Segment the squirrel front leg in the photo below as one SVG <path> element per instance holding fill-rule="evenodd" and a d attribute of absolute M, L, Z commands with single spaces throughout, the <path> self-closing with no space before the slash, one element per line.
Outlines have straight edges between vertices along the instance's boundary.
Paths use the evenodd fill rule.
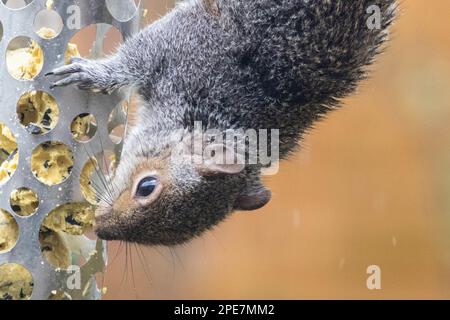
<path fill-rule="evenodd" d="M 46 75 L 51 76 L 57 76 L 62 77 L 54 82 L 52 87 L 58 87 L 76 84 L 80 89 L 108 93 L 125 86 L 134 86 L 144 88 L 148 93 L 161 76 L 164 64 L 169 60 L 180 62 L 183 50 L 188 52 L 193 57 L 192 50 L 195 44 L 192 35 L 197 36 L 209 27 L 209 18 L 205 18 L 208 14 L 215 17 L 217 8 L 214 0 L 188 0 L 177 5 L 176 8 L 160 19 L 145 28 L 125 42 L 114 55 L 98 60 L 90 60 L 82 58 L 73 58 L 70 64 L 53 70 Z M 187 35 L 191 35 L 189 43 L 186 39 Z"/>
<path fill-rule="evenodd" d="M 149 75 L 157 64 L 160 54 L 154 49 L 159 46 L 154 40 L 154 26 L 149 26 L 134 37 L 128 41 L 126 45 L 121 46 L 115 54 L 102 59 L 93 60 L 77 57 L 72 58 L 70 64 L 59 67 L 46 74 L 46 76 L 57 76 L 62 77 L 51 85 L 51 88 L 73 85 L 77 85 L 79 89 L 86 90 L 108 94 L 122 87 L 131 85 L 138 84 Z M 142 57 L 139 52 L 145 53 L 145 64 L 142 63 Z"/>

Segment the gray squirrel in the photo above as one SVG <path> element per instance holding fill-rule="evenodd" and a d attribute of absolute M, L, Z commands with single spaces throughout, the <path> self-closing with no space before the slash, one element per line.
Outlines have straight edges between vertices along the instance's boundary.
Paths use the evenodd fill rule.
<path fill-rule="evenodd" d="M 212 163 L 194 164 L 190 161 L 174 161 L 170 155 L 173 151 L 172 132 L 181 128 L 188 134 L 193 132 L 196 120 L 202 123 L 202 130 L 215 129 L 222 132 L 238 129 L 279 129 L 279 155 L 283 160 L 296 150 L 305 132 L 328 112 L 339 106 L 339 100 L 353 92 L 360 80 L 366 77 L 366 68 L 380 51 L 388 35 L 388 29 L 396 15 L 396 0 L 188 0 L 180 3 L 168 14 L 125 42 L 114 55 L 98 60 L 75 58 L 71 64 L 56 69 L 47 75 L 60 76 L 52 86 L 57 87 L 75 84 L 81 89 L 110 93 L 123 87 L 135 87 L 141 101 L 136 124 L 127 135 L 124 146 L 123 155 L 108 193 L 109 201 L 103 201 L 96 213 L 96 232 L 100 238 L 108 240 L 122 240 L 148 245 L 177 245 L 190 240 L 216 225 L 235 210 L 256 210 L 268 203 L 272 194 L 261 182 L 262 164 L 249 164 L 239 168 L 233 165 Z M 379 28 L 369 28 L 367 22 L 370 16 L 368 8 L 374 6 L 379 9 L 380 18 Z"/>

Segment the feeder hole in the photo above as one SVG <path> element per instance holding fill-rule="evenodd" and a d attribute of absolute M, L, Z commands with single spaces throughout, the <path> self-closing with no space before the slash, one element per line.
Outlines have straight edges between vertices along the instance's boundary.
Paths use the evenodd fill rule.
<path fill-rule="evenodd" d="M 97 131 L 98 126 L 96 118 L 92 114 L 84 113 L 79 115 L 72 121 L 71 126 L 71 132 L 74 139 L 79 142 L 89 142 L 95 135 Z"/>
<path fill-rule="evenodd" d="M 66 50 L 66 58 L 65 60 L 66 64 L 70 63 L 70 56 L 75 56 L 87 58 L 101 58 L 114 53 L 123 41 L 123 37 L 118 29 L 108 24 L 102 23 L 89 25 L 83 28 L 74 35 L 70 40 Z M 95 47 L 97 33 L 100 33 L 104 31 L 102 42 L 102 46 Z"/>
<path fill-rule="evenodd" d="M 37 13 L 35 17 L 34 22 L 33 29 L 41 38 L 46 39 L 51 39 L 56 37 L 60 34 L 62 30 L 64 25 L 61 16 L 55 11 L 50 9 L 46 9 Z"/>
<path fill-rule="evenodd" d="M 37 42 L 26 36 L 20 36 L 11 40 L 11 41 L 8 45 L 6 53 L 6 63 L 9 74 L 14 78 L 18 80 L 32 80 L 41 72 L 44 61 L 44 54 L 42 49 Z"/>
<path fill-rule="evenodd" d="M 23 217 L 28 217 L 36 213 L 39 206 L 39 199 L 37 195 L 33 190 L 26 188 L 20 188 L 13 191 L 10 196 L 10 204 L 11 208 L 16 215 Z"/>
<path fill-rule="evenodd" d="M 17 242 L 19 235 L 19 228 L 17 223 L 14 217 L 7 211 L 3 209 L 0 209 L 0 253 L 4 253 L 8 252 L 13 249 Z"/>
<path fill-rule="evenodd" d="M 0 122 L 0 185 L 3 185 L 9 181 L 16 171 L 19 160 L 19 153 L 16 138 L 11 131 L 7 126 Z"/>
<path fill-rule="evenodd" d="M 118 0 L 106 0 L 106 5 L 110 13 L 114 18 L 120 22 L 126 22 L 133 18 L 134 14 L 135 15 L 140 4 L 139 0 L 130 1 Z"/>
<path fill-rule="evenodd" d="M 32 3 L 35 0 L 2 0 L 3 4 L 7 7 L 11 9 L 21 9 Z"/>
<path fill-rule="evenodd" d="M 14 263 L 8 263 L 6 264 L 0 265 L 0 300 L 28 300 L 31 298 L 34 286 L 33 278 L 30 272 L 26 268 L 21 265 Z"/>
<path fill-rule="evenodd" d="M 50 186 L 60 184 L 67 180 L 71 174 L 74 164 L 74 160 L 72 152 L 68 146 L 60 142 L 54 141 L 48 141 L 41 144 L 33 150 L 31 158 L 31 169 L 35 177 L 44 184 Z"/>
<path fill-rule="evenodd" d="M 59 107 L 54 97 L 47 93 L 42 91 L 31 91 L 23 94 L 20 98 L 17 104 L 17 115 L 20 123 L 30 134 L 39 135 L 47 133 L 56 127 L 59 117 Z"/>

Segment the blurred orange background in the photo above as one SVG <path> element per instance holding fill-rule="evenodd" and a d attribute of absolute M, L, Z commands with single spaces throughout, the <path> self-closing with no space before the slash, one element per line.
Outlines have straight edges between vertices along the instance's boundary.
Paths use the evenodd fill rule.
<path fill-rule="evenodd" d="M 105 299 L 331 299 L 429 298 L 450 299 L 450 27 L 449 22 L 450 2 L 446 0 L 425 1 L 406 0 L 401 3 L 401 15 L 394 27 L 389 47 L 372 68 L 372 75 L 353 96 L 343 101 L 341 110 L 331 114 L 308 135 L 300 152 L 290 160 L 282 163 L 280 173 L 265 180 L 273 192 L 273 199 L 267 207 L 255 213 L 236 213 L 213 231 L 186 245 L 174 248 L 138 248 L 131 244 L 127 250 L 114 242 L 110 244 L 110 263 L 104 284 L 108 289 Z M 148 22 L 161 16 L 174 5 L 174 1 L 149 0 L 144 3 L 148 11 Z M 369 290 L 366 285 L 367 267 L 377 264 L 381 269 L 381 290 Z"/>

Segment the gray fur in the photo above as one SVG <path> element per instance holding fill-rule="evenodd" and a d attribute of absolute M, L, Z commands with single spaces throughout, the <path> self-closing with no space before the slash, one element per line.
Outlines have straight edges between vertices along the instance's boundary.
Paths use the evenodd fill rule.
<path fill-rule="evenodd" d="M 337 107 L 340 99 L 351 93 L 366 74 L 365 68 L 372 63 L 387 35 L 387 29 L 395 15 L 395 0 L 191 0 L 180 3 L 168 14 L 126 42 L 115 55 L 99 61 L 77 60 L 71 65 L 54 70 L 54 74 L 65 76 L 56 85 L 77 84 L 80 88 L 109 92 L 125 86 L 135 86 L 142 98 L 144 107 L 139 110 L 138 122 L 126 140 L 123 159 L 114 182 L 117 198 L 134 182 L 129 180 L 142 158 L 152 161 L 162 157 L 173 146 L 169 138 L 171 131 L 182 128 L 187 132 L 193 131 L 193 121 L 202 121 L 205 129 L 280 129 L 280 157 L 285 158 L 295 150 L 303 134 L 329 111 Z M 271 197 L 259 181 L 260 165 L 247 166 L 240 174 L 204 176 L 189 163 L 169 164 L 170 177 L 177 184 L 150 205 L 128 212 L 116 212 L 113 207 L 103 208 L 104 215 L 98 219 L 97 233 L 105 239 L 119 239 L 147 244 L 176 244 L 184 242 L 214 226 L 235 209 L 246 209 L 242 202 L 251 199 L 249 208 L 259 208 Z M 381 8 L 382 29 L 370 30 L 366 24 L 369 15 L 365 10 L 374 3 Z"/>

